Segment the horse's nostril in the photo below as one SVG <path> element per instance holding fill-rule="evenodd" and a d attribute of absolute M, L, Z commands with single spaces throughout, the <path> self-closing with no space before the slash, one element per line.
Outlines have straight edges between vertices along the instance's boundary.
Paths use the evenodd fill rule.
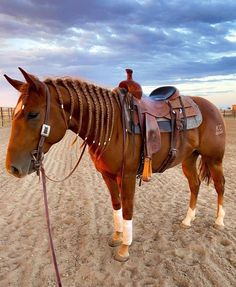
<path fill-rule="evenodd" d="M 11 173 L 15 175 L 19 175 L 20 173 L 20 171 L 18 170 L 19 169 L 14 166 L 11 166 Z"/>

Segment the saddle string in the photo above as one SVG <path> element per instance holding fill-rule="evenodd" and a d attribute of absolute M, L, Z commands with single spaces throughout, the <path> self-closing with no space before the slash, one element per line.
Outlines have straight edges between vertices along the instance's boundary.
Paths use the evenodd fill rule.
<path fill-rule="evenodd" d="M 175 134 L 177 132 L 176 123 L 176 114 L 169 100 L 167 102 L 170 108 L 171 122 L 171 127 L 172 133 L 171 131 L 170 147 L 169 152 L 167 156 L 163 162 L 158 170 L 158 172 L 162 173 L 163 172 L 171 165 L 171 163 L 175 160 L 177 152 L 176 145 L 176 138 L 177 138 Z"/>
<path fill-rule="evenodd" d="M 181 105 L 181 109 L 184 117 L 182 118 L 184 119 L 183 126 L 183 131 L 184 135 L 185 135 L 187 128 L 187 119 L 186 112 L 183 102 L 182 97 L 179 97 L 179 100 Z"/>

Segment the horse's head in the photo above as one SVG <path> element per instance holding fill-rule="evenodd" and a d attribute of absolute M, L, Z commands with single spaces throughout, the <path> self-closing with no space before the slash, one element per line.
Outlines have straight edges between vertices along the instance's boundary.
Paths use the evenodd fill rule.
<path fill-rule="evenodd" d="M 38 148 L 39 141 L 41 137 L 41 133 L 42 127 L 45 122 L 45 117 L 47 106 L 47 97 L 49 92 L 46 84 L 35 77 L 27 73 L 22 69 L 20 69 L 27 83 L 12 79 L 6 75 L 4 75 L 5 77 L 12 86 L 20 92 L 20 96 L 15 109 L 12 125 L 11 135 L 8 147 L 6 161 L 6 168 L 9 173 L 20 178 L 35 171 L 33 160 L 32 152 Z M 60 140 L 65 135 L 66 128 L 59 115 L 60 114 L 58 104 L 54 96 L 50 95 L 50 104 L 48 124 L 52 127 L 49 136 L 45 137 L 45 141 L 43 145 L 43 153 L 46 153 L 52 145 Z"/>

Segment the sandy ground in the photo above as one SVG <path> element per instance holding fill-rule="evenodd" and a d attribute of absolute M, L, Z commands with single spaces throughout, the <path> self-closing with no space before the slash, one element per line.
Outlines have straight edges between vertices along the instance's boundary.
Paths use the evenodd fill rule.
<path fill-rule="evenodd" d="M 216 194 L 212 186 L 208 189 L 206 185 L 202 184 L 199 196 L 197 217 L 190 229 L 182 229 L 179 224 L 184 217 L 188 206 L 189 196 L 187 181 L 182 175 L 180 167 L 174 168 L 161 175 L 155 175 L 150 183 L 137 187 L 134 220 L 134 241 L 130 250 L 131 258 L 127 263 L 121 263 L 114 261 L 113 256 L 114 249 L 108 246 L 107 242 L 113 230 L 112 211 L 109 195 L 101 176 L 96 171 L 87 153 L 84 157 L 78 171 L 68 180 L 62 183 L 48 183 L 48 187 L 50 211 L 53 228 L 53 235 L 63 286 L 69 287 L 92 286 L 152 286 L 179 287 L 236 286 L 236 211 L 235 207 L 236 183 L 236 120 L 227 120 L 227 126 L 228 134 L 226 156 L 224 161 L 226 182 L 225 205 L 226 214 L 225 219 L 226 228 L 222 231 L 217 230 L 213 227 L 216 213 Z M 4 166 L 5 155 L 10 129 L 4 127 L 0 132 L 1 139 L 0 160 L 0 183 L 1 187 L 0 198 L 0 287 L 8 286 L 15 287 L 28 286 L 32 287 L 55 286 L 55 278 L 48 245 L 48 238 L 45 222 L 42 191 L 36 176 L 31 175 L 21 180 L 16 179 L 6 173 Z M 63 177 L 72 167 L 75 162 L 76 148 L 67 149 L 71 142 L 71 133 L 65 139 L 52 150 L 48 156 L 45 164 L 47 172 L 50 176 Z"/>

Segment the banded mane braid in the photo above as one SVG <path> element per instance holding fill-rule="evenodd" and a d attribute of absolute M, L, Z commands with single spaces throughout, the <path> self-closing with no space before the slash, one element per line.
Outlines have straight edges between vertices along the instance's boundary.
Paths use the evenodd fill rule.
<path fill-rule="evenodd" d="M 112 91 L 78 79 L 68 78 L 62 78 L 52 79 L 51 78 L 44 80 L 45 84 L 50 84 L 55 88 L 61 107 L 64 120 L 67 128 L 69 128 L 72 117 L 78 117 L 78 123 L 77 136 L 80 136 L 84 111 L 83 101 L 85 101 L 88 108 L 88 124 L 85 139 L 92 138 L 92 143 L 95 147 L 95 154 L 100 157 L 108 145 L 111 139 L 114 127 L 115 115 L 115 107 L 116 103 L 120 107 L 118 96 L 118 92 L 115 90 Z M 70 115 L 67 120 L 64 108 L 62 93 L 59 87 L 63 87 L 67 90 L 70 97 Z M 75 102 L 78 103 L 79 114 L 75 109 Z M 92 130 L 92 126 L 94 126 L 94 130 Z"/>

